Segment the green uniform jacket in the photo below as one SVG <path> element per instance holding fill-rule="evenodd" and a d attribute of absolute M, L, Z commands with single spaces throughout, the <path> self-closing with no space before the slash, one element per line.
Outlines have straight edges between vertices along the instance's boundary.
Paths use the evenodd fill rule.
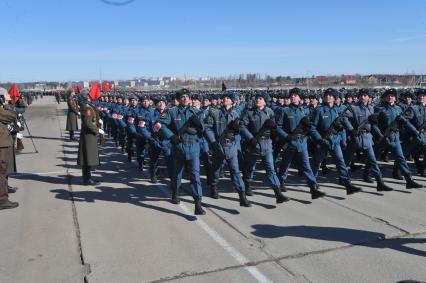
<path fill-rule="evenodd" d="M 82 120 L 78 154 L 77 164 L 81 166 L 95 166 L 100 164 L 98 149 L 98 140 L 97 136 L 99 132 L 97 125 L 99 119 L 96 111 L 93 107 L 86 103 L 83 108 L 81 120 Z"/>
<path fill-rule="evenodd" d="M 67 101 L 68 107 L 67 119 L 66 128 L 67 131 L 77 131 L 78 129 L 77 117 L 79 112 L 77 104 L 73 97 L 69 96 Z"/>

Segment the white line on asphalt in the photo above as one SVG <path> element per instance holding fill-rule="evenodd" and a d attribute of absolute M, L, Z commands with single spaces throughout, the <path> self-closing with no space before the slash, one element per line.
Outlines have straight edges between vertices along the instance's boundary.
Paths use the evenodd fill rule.
<path fill-rule="evenodd" d="M 238 264 L 243 265 L 249 263 L 249 260 L 237 250 L 233 247 L 218 233 L 213 229 L 205 222 L 199 218 L 194 222 L 202 229 L 217 243 L 232 257 L 236 260 Z M 247 266 L 243 268 L 248 271 L 258 282 L 264 283 L 269 282 L 274 282 L 266 277 L 257 267 L 253 266 Z M 181 203 L 179 206 L 186 214 L 192 215 L 192 211 L 188 207 Z M 166 195 L 170 197 L 170 194 L 165 188 L 161 187 L 159 189 Z"/>

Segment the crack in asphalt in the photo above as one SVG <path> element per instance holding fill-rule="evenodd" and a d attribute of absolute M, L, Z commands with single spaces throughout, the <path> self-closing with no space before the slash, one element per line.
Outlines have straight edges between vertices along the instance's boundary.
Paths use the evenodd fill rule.
<path fill-rule="evenodd" d="M 72 177 L 70 168 L 68 168 L 68 163 L 66 159 L 66 154 L 64 153 L 65 149 L 65 141 L 63 141 L 62 144 L 64 160 L 66 168 L 67 181 L 68 183 L 67 185 L 69 194 L 69 198 L 71 202 L 72 211 L 72 215 L 77 241 L 77 247 L 80 259 L 80 262 L 83 267 L 82 274 L 84 283 L 88 283 L 87 275 L 91 274 L 91 266 L 85 260 L 85 259 L 82 247 L 81 232 L 78 219 L 78 215 L 75 203 L 74 197 L 74 193 L 72 187 Z M 60 123 L 58 108 L 56 108 L 57 119 L 61 137 L 64 136 Z"/>

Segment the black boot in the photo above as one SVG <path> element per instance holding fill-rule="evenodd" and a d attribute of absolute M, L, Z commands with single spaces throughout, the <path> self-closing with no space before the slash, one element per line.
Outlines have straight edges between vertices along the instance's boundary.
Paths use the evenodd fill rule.
<path fill-rule="evenodd" d="M 171 203 L 175 204 L 179 204 L 180 203 L 180 199 L 178 191 L 173 190 L 172 194 Z"/>
<path fill-rule="evenodd" d="M 347 195 L 349 195 L 362 191 L 362 189 L 354 185 L 349 181 L 351 180 L 348 180 L 346 181 L 344 187 L 345 185 Z"/>
<path fill-rule="evenodd" d="M 197 215 L 205 215 L 206 213 L 204 209 L 203 210 L 202 205 L 201 198 L 199 197 L 195 199 L 195 209 L 194 214 Z"/>
<path fill-rule="evenodd" d="M 326 165 L 322 165 L 321 168 L 323 176 L 326 176 L 330 170 Z"/>
<path fill-rule="evenodd" d="M 90 179 L 86 180 L 84 180 L 83 185 L 86 186 L 91 186 L 91 185 L 95 186 L 100 184 L 100 182 L 96 180 Z"/>
<path fill-rule="evenodd" d="M 403 177 L 400 170 L 395 166 L 394 165 L 393 170 L 392 177 L 395 179 L 399 180 L 403 180 Z"/>
<path fill-rule="evenodd" d="M 131 162 L 132 160 L 132 151 L 130 150 L 128 150 L 128 157 L 127 155 L 128 162 Z"/>
<path fill-rule="evenodd" d="M 310 185 L 310 191 L 312 200 L 313 199 L 317 199 L 321 197 L 324 197 L 325 195 L 325 193 L 320 191 L 319 188 L 318 184 L 312 184 L 314 185 Z"/>
<path fill-rule="evenodd" d="M 210 197 L 214 199 L 219 199 L 218 188 L 215 186 L 211 186 L 210 189 Z"/>
<path fill-rule="evenodd" d="M 238 192 L 239 196 L 240 206 L 245 207 L 251 207 L 251 205 L 249 201 L 248 201 L 246 197 L 246 193 L 244 192 Z"/>
<path fill-rule="evenodd" d="M 379 179 L 381 180 L 377 180 L 377 191 L 393 191 L 393 189 L 386 185 L 383 181 L 384 180 Z"/>
<path fill-rule="evenodd" d="M 374 182 L 370 175 L 370 174 L 367 173 L 367 174 L 364 173 L 363 177 L 363 181 L 368 183 L 372 183 Z"/>
<path fill-rule="evenodd" d="M 155 184 L 159 183 L 158 182 L 157 176 L 154 175 L 151 179 L 151 183 Z"/>
<path fill-rule="evenodd" d="M 278 190 L 274 190 L 275 194 L 276 200 L 277 203 L 281 203 L 289 201 L 290 199 L 282 194 L 280 190 L 281 189 L 276 189 Z"/>
<path fill-rule="evenodd" d="M 413 180 L 411 175 L 408 175 L 406 179 L 406 189 L 419 188 L 423 188 L 423 185 L 422 185 L 418 183 Z"/>
<path fill-rule="evenodd" d="M 281 182 L 280 187 L 281 192 L 286 192 L 287 190 L 285 186 L 284 182 Z"/>
<path fill-rule="evenodd" d="M 245 182 L 245 187 L 246 195 L 249 196 L 253 196 L 253 193 L 252 188 L 251 188 L 249 183 L 247 182 Z"/>
<path fill-rule="evenodd" d="M 8 200 L 5 201 L 1 202 L 0 203 L 0 210 L 5 209 L 10 209 L 15 208 L 19 206 L 19 203 L 17 202 L 12 202 Z"/>

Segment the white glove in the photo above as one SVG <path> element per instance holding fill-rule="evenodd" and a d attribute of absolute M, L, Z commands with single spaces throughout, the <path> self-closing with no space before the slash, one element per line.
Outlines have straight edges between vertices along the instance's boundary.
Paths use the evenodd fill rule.
<path fill-rule="evenodd" d="M 82 113 L 78 112 L 78 116 L 81 116 L 81 114 Z"/>
<path fill-rule="evenodd" d="M 23 139 L 23 137 L 22 133 L 17 133 L 16 136 L 18 139 Z"/>
<path fill-rule="evenodd" d="M 21 128 L 21 124 L 18 120 L 17 124 L 19 128 Z"/>
<path fill-rule="evenodd" d="M 8 123 L 7 127 L 9 131 L 12 131 L 13 129 L 13 127 L 9 124 Z"/>
<path fill-rule="evenodd" d="M 103 120 L 101 119 L 99 119 L 99 124 L 103 125 Z"/>
<path fill-rule="evenodd" d="M 18 117 L 22 117 L 22 114 L 20 113 L 18 113 Z"/>
<path fill-rule="evenodd" d="M 104 135 L 104 133 L 105 133 L 103 129 L 98 129 L 99 133 L 99 134 Z"/>

